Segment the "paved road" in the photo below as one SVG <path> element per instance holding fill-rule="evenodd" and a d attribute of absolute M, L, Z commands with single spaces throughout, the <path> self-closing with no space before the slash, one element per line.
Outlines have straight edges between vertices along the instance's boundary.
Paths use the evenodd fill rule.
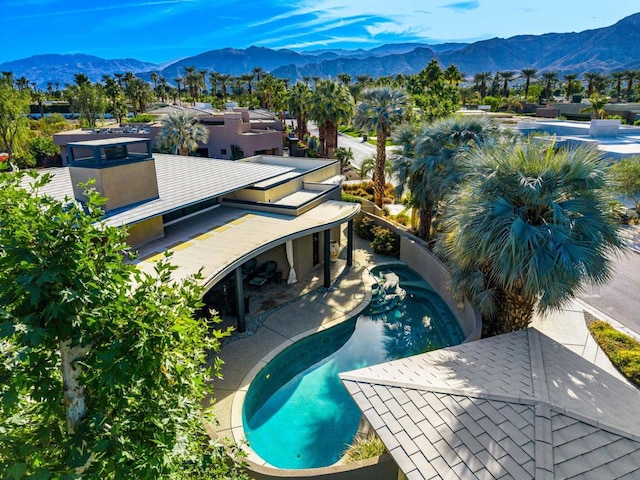
<path fill-rule="evenodd" d="M 614 274 L 612 280 L 602 287 L 589 288 L 585 294 L 581 295 L 580 299 L 634 331 L 640 334 L 640 253 L 632 252 L 614 260 Z"/>

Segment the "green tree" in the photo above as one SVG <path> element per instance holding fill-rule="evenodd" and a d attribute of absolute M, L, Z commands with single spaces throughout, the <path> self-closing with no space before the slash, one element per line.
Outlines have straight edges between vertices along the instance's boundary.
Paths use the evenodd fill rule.
<path fill-rule="evenodd" d="M 484 117 L 471 117 L 457 116 L 434 121 L 424 126 L 413 141 L 405 139 L 406 146 L 402 156 L 395 159 L 394 168 L 399 181 L 397 190 L 400 195 L 406 187 L 410 190 L 414 208 L 418 210 L 419 221 L 417 235 L 429 243 L 432 239 L 433 221 L 441 215 L 446 197 L 452 194 L 465 173 L 464 165 L 459 161 L 459 154 L 497 141 L 501 134 L 500 130 L 494 122 Z"/>
<path fill-rule="evenodd" d="M 93 84 L 89 81 L 80 83 L 76 88 L 76 96 L 75 100 L 79 111 L 81 123 L 89 127 L 95 127 L 98 119 L 103 117 L 107 107 L 107 100 L 102 86 L 98 84 Z"/>
<path fill-rule="evenodd" d="M 620 103 L 621 99 L 622 81 L 624 80 L 626 75 L 624 71 L 617 71 L 611 73 L 611 76 L 615 86 L 616 97 L 616 101 Z"/>
<path fill-rule="evenodd" d="M 327 79 L 315 82 L 309 107 L 309 118 L 317 123 L 319 130 L 319 137 L 322 154 L 328 158 L 333 158 L 333 154 L 338 145 L 338 126 L 351 120 L 354 108 L 353 98 L 350 93 L 348 88 L 340 83 Z"/>
<path fill-rule="evenodd" d="M 209 380 L 219 373 L 220 361 L 207 361 L 207 352 L 217 353 L 221 331 L 209 337 L 207 323 L 194 317 L 201 293 L 197 276 L 177 283 L 170 282 L 173 268 L 166 258 L 157 262 L 155 276 L 143 273 L 127 260 L 126 231 L 101 223 L 103 200 L 90 190 L 86 206 L 70 201 L 57 201 L 39 192 L 52 176 L 32 174 L 30 188 L 21 187 L 22 175 L 0 174 L 0 350 L 3 359 L 0 365 L 0 470 L 9 478 L 66 478 L 136 479 L 235 478 L 235 467 L 228 468 L 219 449 L 209 449 L 203 423 L 211 418 L 201 404 L 210 393 Z"/>
<path fill-rule="evenodd" d="M 515 76 L 515 72 L 513 71 L 502 71 L 497 73 L 502 80 L 503 81 L 502 92 L 502 96 L 505 97 L 509 97 L 509 82 L 513 81 Z"/>
<path fill-rule="evenodd" d="M 482 99 L 487 95 L 487 82 L 491 79 L 492 75 L 491 72 L 480 72 L 475 74 L 474 75 L 474 81 Z"/>
<path fill-rule="evenodd" d="M 341 172 L 342 172 L 348 169 L 352 166 L 351 162 L 354 160 L 354 156 L 352 148 L 337 147 L 334 153 L 335 158 L 340 161 Z"/>
<path fill-rule="evenodd" d="M 198 121 L 196 116 L 193 113 L 186 111 L 169 114 L 161 118 L 161 135 L 163 145 L 175 153 L 185 156 L 197 148 L 199 142 L 207 142 L 209 132 L 207 128 Z"/>
<path fill-rule="evenodd" d="M 589 98 L 590 106 L 582 109 L 579 112 L 590 113 L 593 119 L 605 119 L 607 114 L 604 107 L 608 102 L 607 98 L 597 93 L 593 93 Z"/>
<path fill-rule="evenodd" d="M 23 147 L 27 139 L 29 130 L 29 122 L 28 117 L 30 100 L 28 92 L 16 90 L 11 82 L 4 77 L 0 81 L 0 145 L 9 155 L 11 161 L 13 156 Z"/>
<path fill-rule="evenodd" d="M 633 200 L 636 212 L 640 215 L 640 157 L 629 157 L 621 160 L 613 164 L 610 169 L 610 174 L 612 181 L 612 190 L 617 194 L 629 197 Z"/>
<path fill-rule="evenodd" d="M 544 148 L 534 143 L 511 143 L 472 150 L 465 156 L 470 175 L 447 209 L 445 232 L 435 248 L 447 264 L 452 274 L 452 292 L 468 297 L 483 315 L 486 334 L 498 334 L 526 328 L 530 323 L 535 310 L 542 312 L 561 307 L 582 290 L 585 284 L 603 284 L 611 276 L 610 255 L 622 251 L 623 243 L 618 235 L 618 227 L 608 214 L 605 191 L 606 177 L 602 158 L 596 150 L 583 148 L 572 150 L 562 149 L 555 151 L 552 145 Z"/>
<path fill-rule="evenodd" d="M 376 166 L 373 177 L 374 187 L 374 200 L 377 207 L 382 207 L 382 201 L 384 196 L 385 182 L 384 170 L 386 163 L 386 140 L 391 133 L 392 127 L 403 120 L 408 104 L 408 98 L 402 90 L 385 87 L 378 87 L 364 90 L 361 95 L 353 122 L 355 127 L 366 133 L 372 131 L 376 132 Z"/>
<path fill-rule="evenodd" d="M 545 82 L 545 97 L 548 106 L 552 100 L 553 92 L 555 86 L 558 81 L 558 73 L 553 71 L 542 72 L 542 77 Z"/>

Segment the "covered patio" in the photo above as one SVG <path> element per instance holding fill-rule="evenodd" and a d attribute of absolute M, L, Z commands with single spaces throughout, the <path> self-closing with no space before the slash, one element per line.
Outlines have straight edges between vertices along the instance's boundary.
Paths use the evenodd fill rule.
<path fill-rule="evenodd" d="M 135 262 L 141 270 L 151 274 L 154 269 L 154 262 L 161 258 L 166 250 L 172 252 L 172 263 L 178 267 L 172 274 L 175 281 L 200 272 L 203 277 L 202 283 L 206 292 L 227 276 L 232 275 L 234 280 L 234 301 L 236 306 L 237 330 L 242 333 L 245 329 L 245 293 L 242 264 L 281 245 L 286 245 L 288 265 L 281 265 L 284 280 L 295 280 L 295 241 L 315 234 L 322 238 L 322 257 L 318 259 L 323 265 L 323 285 L 329 288 L 331 276 L 330 247 L 332 230 L 346 224 L 346 263 L 349 267 L 353 262 L 353 220 L 360 210 L 361 205 L 329 200 L 295 217 L 267 212 L 221 206 L 165 229 L 165 236 L 140 248 L 139 257 Z"/>

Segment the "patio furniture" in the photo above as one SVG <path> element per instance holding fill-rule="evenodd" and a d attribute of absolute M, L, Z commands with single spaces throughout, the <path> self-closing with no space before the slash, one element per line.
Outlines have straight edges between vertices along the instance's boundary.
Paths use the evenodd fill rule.
<path fill-rule="evenodd" d="M 264 284 L 270 283 L 276 279 L 277 262 L 273 261 L 267 261 L 259 267 L 256 275 L 249 281 L 249 285 L 255 287 L 261 288 Z"/>
<path fill-rule="evenodd" d="M 256 276 L 249 281 L 249 286 L 257 288 L 261 290 L 262 286 L 266 284 L 268 280 L 267 279 L 267 278 Z"/>
<path fill-rule="evenodd" d="M 252 258 L 243 264 L 241 268 L 242 270 L 242 280 L 246 280 L 249 276 L 251 276 L 255 273 L 257 264 L 257 262 L 256 258 Z"/>

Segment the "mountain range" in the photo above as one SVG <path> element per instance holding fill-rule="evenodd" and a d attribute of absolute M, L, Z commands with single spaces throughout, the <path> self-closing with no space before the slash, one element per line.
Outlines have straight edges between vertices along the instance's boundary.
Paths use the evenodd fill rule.
<path fill-rule="evenodd" d="M 15 78 L 25 77 L 43 89 L 49 83 L 61 86 L 74 81 L 74 73 L 84 73 L 93 81 L 100 81 L 102 76 L 131 71 L 140 77 L 148 80 L 152 72 L 157 72 L 173 83 L 175 78 L 184 75 L 184 66 L 195 66 L 197 70 L 209 70 L 236 76 L 250 72 L 256 65 L 277 77 L 294 81 L 309 77 L 333 77 L 341 73 L 348 73 L 354 78 L 358 75 L 378 76 L 417 73 L 435 57 L 443 67 L 454 64 L 469 77 L 478 72 L 518 71 L 524 68 L 536 68 L 539 72 L 551 70 L 563 74 L 596 71 L 604 73 L 619 70 L 640 69 L 640 12 L 621 20 L 612 26 L 575 33 L 550 33 L 542 35 L 521 35 L 508 38 L 496 38 L 470 43 L 447 43 L 435 45 L 416 43 L 388 44 L 368 50 L 327 49 L 301 52 L 285 49 L 276 50 L 253 46 L 246 49 L 227 48 L 207 51 L 197 55 L 159 65 L 132 59 L 109 60 L 83 54 L 67 55 L 40 55 L 0 64 L 0 71 L 12 71 Z"/>

